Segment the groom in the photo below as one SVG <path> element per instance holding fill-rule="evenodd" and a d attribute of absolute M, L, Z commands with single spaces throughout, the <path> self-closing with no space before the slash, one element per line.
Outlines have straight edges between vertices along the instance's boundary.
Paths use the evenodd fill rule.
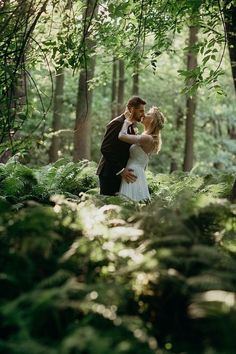
<path fill-rule="evenodd" d="M 129 158 L 129 152 L 130 144 L 123 142 L 118 139 L 118 135 L 126 118 L 125 112 L 108 123 L 106 132 L 101 145 L 102 158 L 99 163 L 97 171 L 97 175 L 99 175 L 100 189 L 100 194 L 105 195 L 116 195 L 119 191 L 122 177 L 129 183 L 135 183 L 136 177 L 133 173 L 133 171 L 125 167 Z M 131 134 L 135 134 L 133 126 L 144 117 L 144 109 L 146 102 L 138 96 L 134 96 L 127 102 L 127 110 L 126 112 L 129 117 L 129 120 L 133 123 L 129 127 L 127 133 Z"/>

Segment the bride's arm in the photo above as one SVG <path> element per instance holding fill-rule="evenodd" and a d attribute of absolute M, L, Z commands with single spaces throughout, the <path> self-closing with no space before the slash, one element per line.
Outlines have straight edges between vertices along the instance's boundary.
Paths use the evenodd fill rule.
<path fill-rule="evenodd" d="M 127 132 L 128 128 L 131 124 L 132 123 L 126 120 L 125 120 L 122 127 L 120 132 L 118 136 L 119 140 L 126 142 L 130 144 L 139 144 L 140 142 L 141 135 L 137 135 L 129 134 Z"/>

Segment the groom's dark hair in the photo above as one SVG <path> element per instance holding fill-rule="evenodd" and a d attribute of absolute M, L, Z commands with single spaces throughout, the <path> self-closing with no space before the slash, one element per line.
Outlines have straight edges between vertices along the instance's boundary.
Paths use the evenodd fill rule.
<path fill-rule="evenodd" d="M 132 96 L 134 97 L 130 98 L 127 104 L 127 107 L 132 107 L 137 108 L 141 105 L 145 105 L 147 103 L 144 100 L 137 96 Z"/>

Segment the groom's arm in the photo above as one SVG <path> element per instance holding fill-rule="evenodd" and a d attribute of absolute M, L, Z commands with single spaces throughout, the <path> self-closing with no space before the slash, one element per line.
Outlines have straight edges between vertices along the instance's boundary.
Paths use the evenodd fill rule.
<path fill-rule="evenodd" d="M 119 121 L 115 120 L 109 123 L 109 124 L 102 143 L 101 147 L 101 151 L 106 160 L 113 168 L 116 174 L 122 171 L 125 166 L 119 161 L 119 151 L 116 152 L 114 148 L 114 144 L 116 139 L 118 139 L 118 135 L 120 131 L 123 124 L 124 123 Z"/>

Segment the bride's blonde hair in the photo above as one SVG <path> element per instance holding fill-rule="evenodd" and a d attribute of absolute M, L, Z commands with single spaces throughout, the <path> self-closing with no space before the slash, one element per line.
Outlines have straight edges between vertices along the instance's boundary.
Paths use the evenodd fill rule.
<path fill-rule="evenodd" d="M 152 136 L 154 140 L 154 147 L 153 151 L 157 153 L 160 151 L 162 143 L 160 130 L 163 129 L 165 121 L 165 118 L 163 114 L 159 109 L 159 108 L 154 106 L 150 108 L 150 109 L 147 113 L 147 114 L 152 116 L 153 119 L 149 126 L 147 131 L 145 131 L 145 133 Z"/>

